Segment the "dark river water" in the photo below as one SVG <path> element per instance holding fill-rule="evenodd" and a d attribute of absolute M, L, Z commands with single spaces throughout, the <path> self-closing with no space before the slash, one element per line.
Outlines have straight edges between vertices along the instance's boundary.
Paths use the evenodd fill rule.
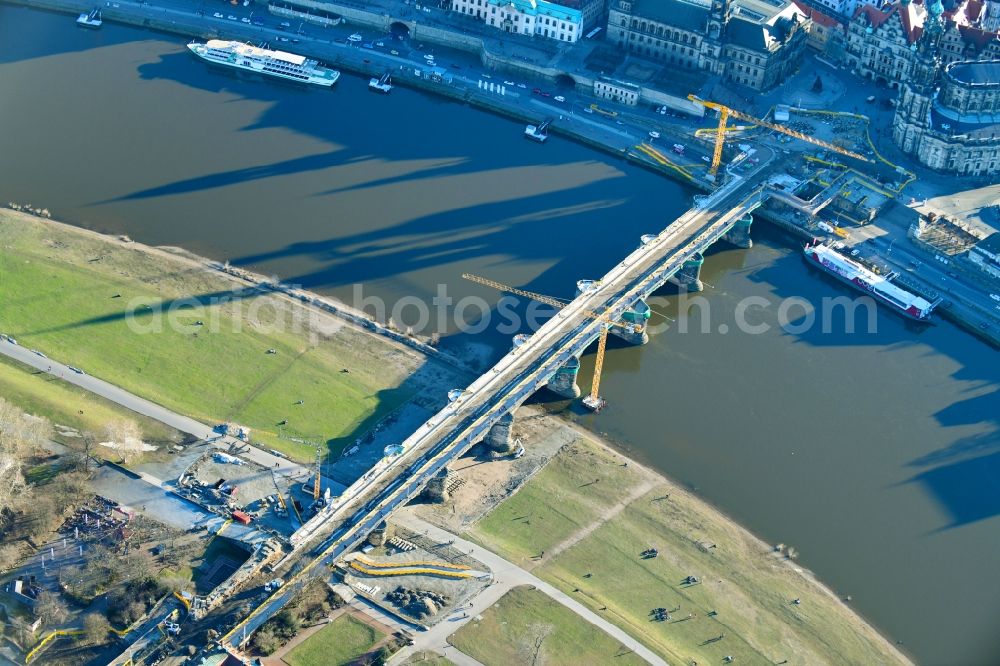
<path fill-rule="evenodd" d="M 184 39 L 108 25 L 98 32 L 77 31 L 71 18 L 0 6 L 0 199 L 47 206 L 59 220 L 232 261 L 353 302 L 356 288 L 393 306 L 404 296 L 427 301 L 445 284 L 451 298 L 498 296 L 460 278 L 467 271 L 556 296 L 572 297 L 575 279 L 601 275 L 637 245 L 639 234 L 658 230 L 688 207 L 691 193 L 671 182 L 558 138 L 543 146 L 521 140 L 519 124 L 400 88 L 387 98 L 369 94 L 363 81 L 345 74 L 334 91 L 304 90 L 238 79 L 210 70 L 185 53 Z M 818 317 L 811 325 L 803 301 L 821 313 L 824 297 L 850 294 L 805 268 L 794 242 L 757 223 L 751 251 L 720 246 L 706 261 L 704 301 L 680 306 L 669 292 L 654 304 L 654 323 L 671 326 L 641 349 L 614 345 L 609 352 L 601 391 L 612 403 L 600 416 L 577 415 L 585 424 L 616 439 L 631 454 L 686 484 L 770 542 L 793 545 L 811 569 L 924 664 L 1000 664 L 1000 355 L 946 323 L 919 331 L 880 311 L 871 330 L 847 335 L 843 316 Z M 479 336 L 447 334 L 443 343 L 458 348 L 472 340 L 485 341 L 499 355 L 510 338 L 490 328 Z M 593 355 L 585 356 L 581 384 L 588 380 Z"/>

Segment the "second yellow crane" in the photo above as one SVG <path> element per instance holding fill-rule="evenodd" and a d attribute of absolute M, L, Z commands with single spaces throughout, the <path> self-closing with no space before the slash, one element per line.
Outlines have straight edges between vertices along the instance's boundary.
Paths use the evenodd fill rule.
<path fill-rule="evenodd" d="M 602 321 L 591 389 L 589 394 L 582 401 L 585 406 L 596 412 L 605 406 L 606 402 L 599 394 L 599 390 L 604 358 L 606 350 L 608 333 L 611 327 L 617 326 L 637 332 L 643 330 L 640 324 L 621 322 L 612 320 L 608 313 L 600 313 L 589 311 L 583 311 L 584 316 Z M 463 274 L 463 278 L 498 290 L 532 299 L 549 305 L 557 309 L 563 309 L 567 303 L 545 295 L 517 288 L 483 277 L 468 273 Z"/>
<path fill-rule="evenodd" d="M 823 141 L 784 126 L 759 119 L 726 106 L 720 103 L 701 99 L 692 94 L 687 96 L 689 100 L 715 110 L 719 112 L 719 122 L 715 132 L 715 142 L 710 171 L 711 176 L 715 176 L 721 163 L 723 146 L 725 142 L 727 129 L 727 121 L 730 116 L 744 121 L 751 122 L 761 126 L 855 159 L 865 162 L 873 162 L 869 158 L 831 143 Z"/>

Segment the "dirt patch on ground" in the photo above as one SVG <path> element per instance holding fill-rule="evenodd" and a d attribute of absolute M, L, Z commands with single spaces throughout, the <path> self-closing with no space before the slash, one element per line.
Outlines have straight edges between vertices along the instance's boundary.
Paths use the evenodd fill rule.
<path fill-rule="evenodd" d="M 486 456 L 477 454 L 476 450 L 448 466 L 455 478 L 451 483 L 451 500 L 443 504 L 423 503 L 414 508 L 418 516 L 453 533 L 462 533 L 505 498 L 510 495 L 564 447 L 582 438 L 582 434 L 568 427 L 552 427 L 563 422 L 546 414 L 542 409 L 535 407 L 523 407 L 518 410 L 511 435 L 522 442 L 526 454 L 518 459 L 509 458 L 493 460 Z"/>

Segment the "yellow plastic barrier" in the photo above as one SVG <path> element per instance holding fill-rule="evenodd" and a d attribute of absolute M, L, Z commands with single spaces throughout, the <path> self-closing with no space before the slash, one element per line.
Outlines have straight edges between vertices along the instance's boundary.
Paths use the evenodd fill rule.
<path fill-rule="evenodd" d="M 389 562 L 375 562 L 363 556 L 359 555 L 355 559 L 355 561 L 362 561 L 365 566 L 376 567 L 392 567 L 415 566 L 431 566 L 452 569 L 456 569 L 467 570 L 472 568 L 465 565 L 448 563 L 437 561 L 421 561 Z"/>
<path fill-rule="evenodd" d="M 25 664 L 30 663 L 31 660 L 55 638 L 63 636 L 70 636 L 84 634 L 83 630 L 77 629 L 69 629 L 67 630 L 54 630 L 42 639 L 37 646 L 28 653 L 25 658 Z"/>
<path fill-rule="evenodd" d="M 369 568 L 355 561 L 351 561 L 351 567 L 356 570 L 367 575 L 378 576 L 422 575 L 431 575 L 448 577 L 453 578 L 469 578 L 472 574 L 468 572 L 456 572 L 417 567 L 400 567 L 389 570 L 374 568 Z"/>
<path fill-rule="evenodd" d="M 693 179 L 692 175 L 685 169 L 675 164 L 666 158 L 663 154 L 646 144 L 639 144 L 636 148 L 643 153 L 661 165 L 672 169 L 689 179 Z"/>
<path fill-rule="evenodd" d="M 173 594 L 185 607 L 186 610 L 190 611 L 190 602 L 178 592 L 176 590 Z"/>

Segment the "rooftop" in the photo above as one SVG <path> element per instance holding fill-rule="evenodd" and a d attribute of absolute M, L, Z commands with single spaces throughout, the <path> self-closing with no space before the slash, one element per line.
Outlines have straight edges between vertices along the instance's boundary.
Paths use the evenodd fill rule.
<path fill-rule="evenodd" d="M 690 2 L 683 0 L 635 0 L 632 5 L 632 13 L 654 21 L 682 28 L 694 32 L 704 32 L 706 28 L 709 14 L 709 5 L 697 2 Z"/>
<path fill-rule="evenodd" d="M 956 62 L 946 67 L 946 73 L 952 78 L 961 83 L 980 86 L 993 86 L 1000 87 L 1000 60 L 992 61 L 964 62 Z"/>
<path fill-rule="evenodd" d="M 567 7 L 543 0 L 488 0 L 488 4 L 500 7 L 512 6 L 519 12 L 534 16 L 540 15 L 575 23 L 582 23 L 582 14 L 579 10 Z"/>

